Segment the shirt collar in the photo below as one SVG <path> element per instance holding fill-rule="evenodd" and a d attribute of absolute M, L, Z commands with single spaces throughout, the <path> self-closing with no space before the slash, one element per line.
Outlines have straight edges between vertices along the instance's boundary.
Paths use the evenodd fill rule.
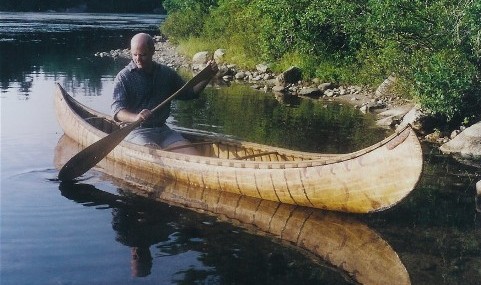
<path fill-rule="evenodd" d="M 132 71 L 138 69 L 136 65 L 132 60 L 128 65 L 127 67 L 129 71 Z"/>
<path fill-rule="evenodd" d="M 127 69 L 132 72 L 132 71 L 139 70 L 137 66 L 134 62 L 133 60 L 127 65 Z M 153 70 L 156 70 L 158 65 L 157 64 L 154 60 L 153 65 Z"/>

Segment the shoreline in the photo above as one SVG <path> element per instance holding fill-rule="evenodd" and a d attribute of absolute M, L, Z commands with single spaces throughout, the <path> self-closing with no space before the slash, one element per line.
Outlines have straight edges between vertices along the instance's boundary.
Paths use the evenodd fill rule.
<path fill-rule="evenodd" d="M 285 74 L 272 74 L 265 65 L 259 64 L 256 71 L 240 70 L 234 65 L 223 62 L 216 51 L 213 55 L 219 65 L 219 72 L 216 79 L 220 86 L 233 82 L 249 85 L 253 88 L 273 95 L 278 101 L 287 102 L 291 99 L 298 99 L 313 100 L 317 102 L 338 102 L 342 104 L 348 104 L 365 114 L 369 113 L 377 116 L 376 125 L 381 128 L 394 130 L 407 124 L 411 124 L 421 140 L 431 144 L 437 149 L 456 138 L 458 134 L 463 132 L 466 128 L 462 126 L 448 133 L 440 131 L 441 127 L 433 118 L 425 114 L 415 102 L 396 96 L 389 92 L 389 85 L 396 80 L 389 76 L 375 91 L 369 88 L 357 86 L 336 86 L 331 83 L 321 83 L 315 80 L 307 82 L 300 80 L 281 86 L 279 84 L 279 78 Z M 154 60 L 176 70 L 181 69 L 195 71 L 201 68 L 213 56 L 208 52 L 200 52 L 190 59 L 178 52 L 177 47 L 170 43 L 164 36 L 154 36 L 155 46 Z M 100 57 L 120 58 L 128 60 L 131 58 L 129 49 L 119 49 L 108 52 L 99 52 L 94 55 Z M 478 152 L 476 145 L 474 152 Z M 323 86 L 327 88 L 320 90 Z"/>
<path fill-rule="evenodd" d="M 416 105 L 405 99 L 387 94 L 376 94 L 376 91 L 370 89 L 365 87 L 353 86 L 335 86 L 329 89 L 333 92 L 319 96 L 319 95 L 310 95 L 307 89 L 316 88 L 319 83 L 314 80 L 310 82 L 300 81 L 294 84 L 290 84 L 281 91 L 276 87 L 276 78 L 279 74 L 270 73 L 265 71 L 261 73 L 257 71 L 239 70 L 233 65 L 223 63 L 219 65 L 220 73 L 217 77 L 218 81 L 227 83 L 233 82 L 250 85 L 252 88 L 272 93 L 278 99 L 288 101 L 288 97 L 297 97 L 302 99 L 320 101 L 335 101 L 349 104 L 358 109 L 364 113 L 375 113 L 379 119 L 384 119 L 393 115 L 398 117 L 405 114 Z M 182 68 L 191 70 L 202 64 L 197 63 L 178 52 L 177 47 L 161 36 L 156 36 L 154 60 L 177 70 Z M 130 59 L 130 49 L 118 49 L 107 52 L 98 52 L 94 56 L 104 57 Z M 238 79 L 232 73 L 244 73 L 249 74 L 253 77 Z M 379 127 L 394 128 L 390 124 L 384 123 Z M 262 77 L 266 73 L 266 78 Z"/>

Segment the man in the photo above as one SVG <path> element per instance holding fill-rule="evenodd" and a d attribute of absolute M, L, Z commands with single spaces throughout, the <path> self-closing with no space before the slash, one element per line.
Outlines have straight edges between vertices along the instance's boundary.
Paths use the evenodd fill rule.
<path fill-rule="evenodd" d="M 123 122 L 134 122 L 140 119 L 144 121 L 141 126 L 130 133 L 125 139 L 134 143 L 162 148 L 175 147 L 177 152 L 189 154 L 198 154 L 186 139 L 179 133 L 169 128 L 165 123 L 170 114 L 170 102 L 154 113 L 150 111 L 173 94 L 185 84 L 182 78 L 171 68 L 153 61 L 153 57 L 155 50 L 154 41 L 150 35 L 143 33 L 138 33 L 131 40 L 131 49 L 132 61 L 117 74 L 114 83 L 112 110 L 115 120 Z M 180 94 L 175 98 L 185 100 L 197 98 L 202 91 L 219 69 L 214 61 L 208 61 L 206 69 L 202 71 L 198 80 L 194 83 L 193 88 Z"/>

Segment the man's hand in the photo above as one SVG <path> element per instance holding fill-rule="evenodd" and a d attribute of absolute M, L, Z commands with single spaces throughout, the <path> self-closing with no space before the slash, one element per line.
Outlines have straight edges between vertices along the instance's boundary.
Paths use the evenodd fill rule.
<path fill-rule="evenodd" d="M 209 60 L 206 65 L 206 68 L 202 69 L 199 73 L 200 77 L 200 80 L 209 80 L 214 76 L 216 75 L 219 70 L 217 63 L 216 64 L 215 60 Z"/>
<path fill-rule="evenodd" d="M 215 60 L 210 60 L 207 62 L 207 66 L 209 66 L 212 73 L 212 76 L 214 76 L 219 70 L 217 63 L 216 64 Z"/>
<path fill-rule="evenodd" d="M 143 109 L 142 111 L 137 114 L 135 121 L 142 120 L 142 121 L 146 121 L 152 114 L 152 112 L 151 111 L 147 109 Z"/>

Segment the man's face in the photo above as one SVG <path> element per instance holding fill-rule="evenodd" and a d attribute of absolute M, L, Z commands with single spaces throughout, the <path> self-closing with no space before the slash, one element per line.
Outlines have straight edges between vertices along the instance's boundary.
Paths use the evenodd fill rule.
<path fill-rule="evenodd" d="M 154 52 L 145 44 L 141 43 L 134 43 L 131 47 L 131 52 L 132 58 L 137 67 L 138 68 L 149 72 L 152 66 L 153 56 Z"/>

